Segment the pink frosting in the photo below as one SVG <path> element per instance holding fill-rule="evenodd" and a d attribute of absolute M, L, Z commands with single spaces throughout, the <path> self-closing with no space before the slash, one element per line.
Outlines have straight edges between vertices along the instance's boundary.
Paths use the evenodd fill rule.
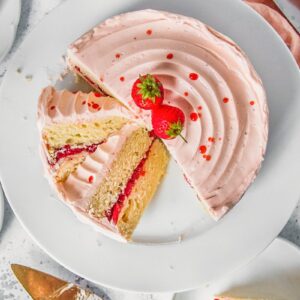
<path fill-rule="evenodd" d="M 262 82 L 242 50 L 230 39 L 195 19 L 170 13 L 151 10 L 145 10 L 120 15 L 107 20 L 87 33 L 72 44 L 68 51 L 68 60 L 71 67 L 77 66 L 94 78 L 98 78 L 110 93 L 129 107 L 151 127 L 150 112 L 139 110 L 130 97 L 132 85 L 139 75 L 149 73 L 157 75 L 165 87 L 165 103 L 180 107 L 184 112 L 187 119 L 183 133 L 189 143 L 185 143 L 179 138 L 164 143 L 181 167 L 200 198 L 214 218 L 218 219 L 228 211 L 241 197 L 255 177 L 263 159 L 266 147 L 268 132 L 268 108 Z M 190 73 L 197 73 L 198 80 L 190 80 Z M 190 120 L 191 112 L 193 117 L 194 121 Z"/>
<path fill-rule="evenodd" d="M 73 93 L 67 90 L 57 91 L 53 86 L 49 86 L 43 89 L 39 98 L 38 109 L 38 126 L 41 132 L 45 126 L 57 123 L 67 123 L 87 121 L 91 121 L 97 119 L 103 119 L 107 117 L 116 116 L 127 118 L 131 120 L 133 119 L 133 114 L 126 108 L 117 101 L 111 97 L 105 96 L 100 96 L 92 92 L 88 94 L 81 92 Z M 92 103 L 97 105 L 93 107 Z"/>

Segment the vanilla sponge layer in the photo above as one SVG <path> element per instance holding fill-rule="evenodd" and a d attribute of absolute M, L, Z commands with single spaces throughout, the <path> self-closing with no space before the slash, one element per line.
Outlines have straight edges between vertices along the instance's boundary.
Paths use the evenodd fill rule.
<path fill-rule="evenodd" d="M 66 124 L 62 123 L 53 124 L 44 128 L 42 133 L 44 141 L 48 146 L 49 153 L 52 154 L 57 149 L 61 148 L 66 145 L 82 145 L 86 144 L 89 145 L 98 143 L 104 140 L 110 135 L 115 132 L 120 130 L 129 120 L 125 118 L 119 117 L 110 117 L 104 119 L 87 122 L 79 123 L 70 123 Z"/>
<path fill-rule="evenodd" d="M 159 139 L 155 140 L 150 148 L 148 156 L 143 167 L 144 175 L 139 177 L 134 186 L 129 196 L 124 200 L 124 206 L 121 211 L 118 219 L 117 226 L 118 230 L 121 234 L 124 237 L 129 241 L 145 209 L 150 202 L 154 195 L 166 171 L 169 159 L 168 153 L 165 147 Z"/>
<path fill-rule="evenodd" d="M 119 152 L 108 173 L 92 197 L 90 205 L 89 212 L 93 217 L 100 218 L 105 217 L 105 212 L 112 207 L 117 200 L 119 195 L 124 189 L 133 172 L 144 157 L 152 142 L 153 138 L 151 137 L 146 129 L 141 127 L 133 132 L 127 139 L 120 152 Z"/>

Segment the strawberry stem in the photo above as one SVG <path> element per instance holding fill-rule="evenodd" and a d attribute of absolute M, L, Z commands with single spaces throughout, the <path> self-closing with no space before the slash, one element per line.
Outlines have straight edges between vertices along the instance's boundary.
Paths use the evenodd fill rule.
<path fill-rule="evenodd" d="M 142 100 L 150 99 L 154 104 L 155 102 L 156 97 L 162 97 L 160 89 L 161 85 L 160 82 L 156 81 L 155 77 L 149 74 L 145 74 L 147 75 L 139 75 L 139 77 L 140 83 L 136 86 L 140 89 L 138 93 L 141 94 L 142 98 Z"/>

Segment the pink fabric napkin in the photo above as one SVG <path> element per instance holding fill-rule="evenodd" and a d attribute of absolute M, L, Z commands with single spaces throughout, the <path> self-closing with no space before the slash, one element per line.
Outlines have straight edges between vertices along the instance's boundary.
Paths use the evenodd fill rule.
<path fill-rule="evenodd" d="M 280 11 L 276 5 L 272 0 L 244 0 L 249 5 L 261 15 L 262 15 L 269 24 L 274 28 L 284 41 L 291 51 L 297 62 L 300 68 L 300 36 Z M 300 1 L 296 0 L 289 0 L 295 3 L 295 7 L 300 10 Z"/>

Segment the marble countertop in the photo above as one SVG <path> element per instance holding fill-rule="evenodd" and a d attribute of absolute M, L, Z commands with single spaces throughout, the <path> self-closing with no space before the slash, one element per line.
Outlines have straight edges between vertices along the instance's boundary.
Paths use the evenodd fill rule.
<path fill-rule="evenodd" d="M 36 245 L 22 227 L 14 215 L 7 202 L 5 204 L 5 216 L 2 230 L 0 233 L 0 300 L 9 299 L 30 299 L 16 280 L 12 274 L 10 268 L 10 263 L 18 263 L 30 266 L 47 272 L 69 281 L 74 282 L 83 287 L 89 287 L 105 299 L 117 300 L 152 299 L 165 299 L 164 295 L 129 294 L 118 291 L 97 286 L 78 276 L 68 271 L 53 260 Z M 0 65 L 0 85 L 2 79 L 5 74 L 8 63 L 13 54 L 25 37 L 41 19 L 64 0 L 22 0 L 22 9 L 20 21 L 15 42 L 8 56 Z M 286 226 L 282 231 L 280 235 L 285 238 L 300 246 L 300 225 L 298 221 L 300 218 L 300 207 L 298 205 Z"/>

